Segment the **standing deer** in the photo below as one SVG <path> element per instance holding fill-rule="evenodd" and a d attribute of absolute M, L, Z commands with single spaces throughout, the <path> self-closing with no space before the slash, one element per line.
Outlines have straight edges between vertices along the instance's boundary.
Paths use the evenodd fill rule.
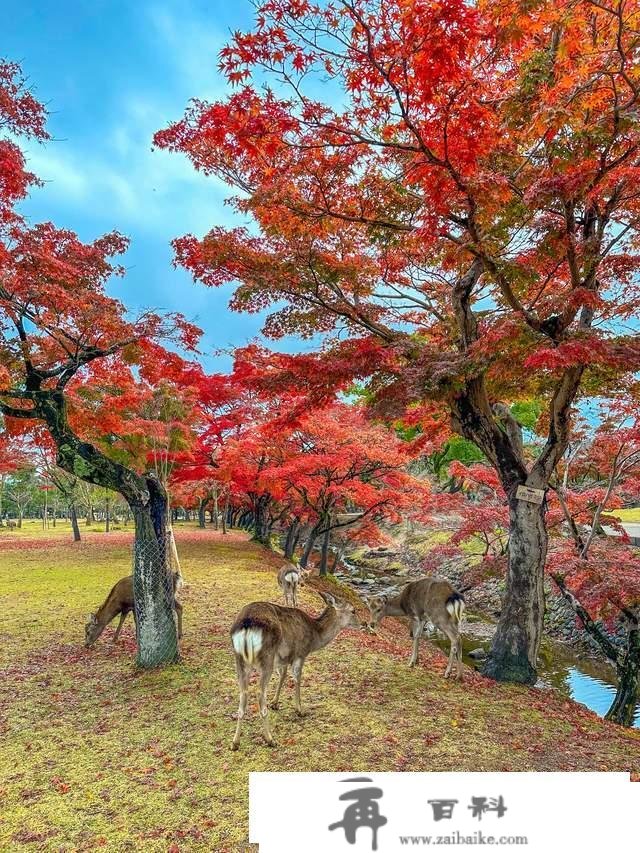
<path fill-rule="evenodd" d="M 327 606 L 320 616 L 315 618 L 296 608 L 290 608 L 266 602 L 254 602 L 244 607 L 230 629 L 240 695 L 237 725 L 231 749 L 238 750 L 241 726 L 247 708 L 249 679 L 252 669 L 256 668 L 260 674 L 260 693 L 259 704 L 264 739 L 269 746 L 275 746 L 269 725 L 267 701 L 267 690 L 274 668 L 279 671 L 279 682 L 271 708 L 277 709 L 281 691 L 290 665 L 295 683 L 295 708 L 298 715 L 303 716 L 300 693 L 302 669 L 308 655 L 328 645 L 345 627 L 360 627 L 354 607 L 347 602 L 339 602 L 328 593 L 320 593 Z"/>
<path fill-rule="evenodd" d="M 90 615 L 85 626 L 85 646 L 90 647 L 96 642 L 106 627 L 119 614 L 120 619 L 113 638 L 113 643 L 117 642 L 126 617 L 129 612 L 133 612 L 135 620 L 133 585 L 133 576 L 128 576 L 118 581 L 111 590 L 105 601 L 98 610 Z M 173 606 L 176 612 L 178 627 L 178 638 L 182 639 L 182 617 L 183 607 L 177 599 L 176 595 L 183 583 L 182 574 L 178 571 L 172 573 L 173 591 Z"/>
<path fill-rule="evenodd" d="M 285 604 L 287 606 L 297 607 L 297 591 L 299 587 L 304 585 L 306 579 L 311 572 L 302 570 L 291 563 L 286 563 L 280 570 L 277 577 L 278 583 L 283 593 Z"/>
<path fill-rule="evenodd" d="M 409 583 L 397 594 L 391 597 L 383 596 L 375 596 L 368 601 L 370 616 L 370 628 L 374 629 L 385 616 L 393 616 L 408 617 L 411 621 L 411 630 L 410 634 L 413 639 L 413 648 L 408 666 L 415 666 L 418 661 L 419 642 L 424 630 L 425 622 L 430 621 L 449 638 L 451 644 L 448 664 L 444 674 L 445 678 L 450 676 L 455 659 L 456 663 L 456 679 L 462 679 L 462 647 L 460 639 L 460 623 L 464 613 L 465 605 L 462 595 L 455 590 L 447 580 L 430 577 Z"/>

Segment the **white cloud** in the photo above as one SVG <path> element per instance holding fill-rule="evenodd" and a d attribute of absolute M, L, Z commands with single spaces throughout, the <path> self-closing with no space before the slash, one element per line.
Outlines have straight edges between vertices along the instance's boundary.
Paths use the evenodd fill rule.
<path fill-rule="evenodd" d="M 28 167 L 47 184 L 53 184 L 55 193 L 62 195 L 75 202 L 83 202 L 87 197 L 89 190 L 87 178 L 69 159 L 52 153 L 53 143 L 46 148 L 38 148 L 27 153 Z"/>
<path fill-rule="evenodd" d="M 46 200 L 52 200 L 62 209 L 95 214 L 97 207 L 119 229 L 127 231 L 154 231 L 166 239 L 188 232 L 203 233 L 215 223 L 230 222 L 233 214 L 223 203 L 229 191 L 222 181 L 199 174 L 183 155 L 152 149 L 153 133 L 181 114 L 177 107 L 172 110 L 148 97 L 132 95 L 121 100 L 118 121 L 102 136 L 100 146 L 86 142 L 81 146 L 71 140 L 34 147 L 28 154 L 30 167 L 45 183 L 44 189 L 34 191 L 45 194 Z"/>
<path fill-rule="evenodd" d="M 211 14 L 206 17 L 197 13 L 189 2 L 181 2 L 178 7 L 178 11 L 166 4 L 152 4 L 146 11 L 152 34 L 162 43 L 160 47 L 168 57 L 175 70 L 187 86 L 191 97 L 208 97 L 212 91 L 219 88 L 219 79 L 217 70 L 218 54 L 228 37 L 211 24 Z"/>
<path fill-rule="evenodd" d="M 135 237 L 136 231 L 153 232 L 165 239 L 188 232 L 203 233 L 215 223 L 230 223 L 233 213 L 223 202 L 229 191 L 223 182 L 199 174 L 183 155 L 152 149 L 153 134 L 181 116 L 189 97 L 221 98 L 226 84 L 217 71 L 217 55 L 226 38 L 211 22 L 211 11 L 199 14 L 192 4 L 181 0 L 180 4 L 154 3 L 140 9 L 141 38 L 146 42 L 145 49 L 160 57 L 166 68 L 161 79 L 150 75 L 143 89 L 122 94 L 112 115 L 99 112 L 80 140 L 62 126 L 65 140 L 34 147 L 28 152 L 30 167 L 45 183 L 44 189 L 33 191 L 47 206 L 72 213 L 72 219 L 98 215 Z"/>

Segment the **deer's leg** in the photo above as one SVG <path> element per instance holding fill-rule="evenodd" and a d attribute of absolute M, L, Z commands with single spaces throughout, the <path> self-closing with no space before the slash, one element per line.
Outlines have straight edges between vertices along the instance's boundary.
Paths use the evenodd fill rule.
<path fill-rule="evenodd" d="M 182 621 L 183 607 L 180 602 L 174 599 L 174 607 L 176 614 L 177 619 L 178 635 L 178 639 L 182 639 L 183 634 L 182 627 Z"/>
<path fill-rule="evenodd" d="M 294 703 L 296 712 L 301 718 L 307 715 L 303 710 L 301 704 L 301 675 L 304 662 L 302 659 L 298 659 L 293 662 L 292 669 L 292 673 L 295 683 L 295 699 Z"/>
<path fill-rule="evenodd" d="M 118 639 L 125 620 L 128 614 L 127 610 L 121 612 L 120 619 L 113 638 L 113 642 L 116 643 Z"/>
<path fill-rule="evenodd" d="M 461 644 L 459 634 L 453 628 L 449 627 L 445 632 L 450 641 L 450 650 L 448 662 L 444 675 L 445 679 L 450 676 L 455 661 L 456 663 L 456 677 L 458 680 L 461 676 L 461 670 L 462 666 L 461 661 Z"/>
<path fill-rule="evenodd" d="M 269 746 L 274 746 L 275 744 L 270 730 L 268 714 L 267 692 L 269 683 L 273 670 L 273 660 L 263 663 L 260 680 L 260 695 L 259 702 L 260 714 L 262 721 L 264 739 Z"/>
<path fill-rule="evenodd" d="M 409 666 L 412 667 L 416 665 L 418 661 L 419 649 L 419 643 L 423 630 L 423 622 L 416 618 L 413 622 L 411 634 L 413 638 L 413 648 L 411 657 L 409 662 Z"/>
<path fill-rule="evenodd" d="M 248 688 L 250 671 L 238 657 L 236 657 L 236 668 L 238 683 L 240 694 L 236 729 L 231 747 L 234 751 L 238 749 L 240 737 L 241 725 L 246 712 L 248 699 Z"/>
<path fill-rule="evenodd" d="M 279 700 L 282 689 L 286 678 L 288 666 L 285 664 L 279 666 L 279 679 L 276 692 L 274 699 L 270 705 L 271 709 L 277 710 L 279 706 Z"/>
<path fill-rule="evenodd" d="M 297 585 L 292 586 L 292 599 L 293 607 L 297 607 Z"/>
<path fill-rule="evenodd" d="M 457 662 L 457 669 L 456 680 L 462 681 L 463 679 L 462 649 L 462 643 L 460 634 L 458 631 L 456 638 Z"/>

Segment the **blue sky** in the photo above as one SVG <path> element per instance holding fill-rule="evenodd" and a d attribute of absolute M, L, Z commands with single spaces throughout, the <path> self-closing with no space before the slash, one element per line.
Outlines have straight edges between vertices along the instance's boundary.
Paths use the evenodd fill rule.
<path fill-rule="evenodd" d="M 259 332 L 260 318 L 230 313 L 226 306 L 230 290 L 212 290 L 193 283 L 184 271 L 172 269 L 170 239 L 186 233 L 203 234 L 215 224 L 240 223 L 235 213 L 223 202 L 229 191 L 220 181 L 198 175 L 182 155 L 150 150 L 153 133 L 181 115 L 189 98 L 219 99 L 225 92 L 225 84 L 217 69 L 217 55 L 232 30 L 249 28 L 253 11 L 249 0 L 131 2 L 127 0 L 31 0 L 25 3 L 8 0 L 3 4 L 1 54 L 21 63 L 38 98 L 48 105 L 53 140 L 45 146 L 27 145 L 30 168 L 46 181 L 44 188 L 35 190 L 24 208 L 32 221 L 51 220 L 61 227 L 70 227 L 86 240 L 116 228 L 131 238 L 131 247 L 124 260 L 128 270 L 126 279 L 116 281 L 110 291 L 133 309 L 148 308 L 179 310 L 205 328 L 204 351 L 245 343 Z M 206 359 L 207 367 L 226 365 L 227 360 Z"/>

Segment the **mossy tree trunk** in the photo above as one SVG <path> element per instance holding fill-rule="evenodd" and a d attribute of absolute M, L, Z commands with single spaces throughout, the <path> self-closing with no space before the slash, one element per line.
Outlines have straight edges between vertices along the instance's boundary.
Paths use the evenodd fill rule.
<path fill-rule="evenodd" d="M 168 503 L 166 491 L 154 474 L 143 476 L 106 456 L 93 445 L 80 439 L 69 426 L 63 392 L 43 391 L 33 395 L 34 412 L 47 426 L 57 448 L 57 464 L 65 471 L 83 480 L 117 492 L 123 496 L 131 510 L 135 524 L 134 555 L 134 597 L 138 646 L 137 664 L 146 668 L 176 662 L 179 657 L 176 626 L 174 620 L 172 583 L 167 560 L 167 535 Z"/>
<path fill-rule="evenodd" d="M 271 547 L 270 536 L 269 507 L 271 500 L 271 495 L 267 493 L 257 495 L 252 495 L 253 517 L 254 534 L 253 539 L 266 547 Z"/>
<path fill-rule="evenodd" d="M 616 666 L 618 685 L 614 700 L 605 717 L 609 720 L 624 726 L 633 726 L 639 696 L 640 680 L 640 618 L 637 613 L 626 609 L 623 613 L 627 622 L 627 644 L 624 652 L 612 641 L 601 625 L 594 620 L 584 606 L 568 588 L 562 575 L 556 572 L 552 576 L 562 595 L 578 617 L 584 629 L 596 642 L 605 656 Z"/>
<path fill-rule="evenodd" d="M 640 625 L 637 617 L 631 616 L 627 637 L 627 647 L 624 655 L 617 663 L 618 686 L 614 700 L 606 715 L 606 719 L 610 720 L 624 726 L 630 727 L 634 725 L 639 696 L 640 676 Z"/>
<path fill-rule="evenodd" d="M 321 554 L 319 570 L 320 576 L 326 576 L 328 569 L 328 560 L 331 532 L 331 528 L 327 527 L 324 532 L 322 540 Z"/>
<path fill-rule="evenodd" d="M 198 506 L 198 525 L 200 529 L 205 529 L 206 525 L 206 515 L 205 517 L 207 498 L 200 498 Z"/>
<path fill-rule="evenodd" d="M 287 530 L 284 548 L 284 554 L 285 558 L 290 560 L 294 556 L 300 530 L 300 521 L 296 516 L 292 521 Z"/>
<path fill-rule="evenodd" d="M 76 506 L 74 501 L 72 501 L 69 506 L 69 513 L 72 526 L 73 536 L 75 542 L 81 541 L 81 535 L 79 526 L 78 522 L 77 511 Z"/>
<path fill-rule="evenodd" d="M 543 580 L 547 549 L 547 533 L 543 506 L 513 498 L 510 502 L 509 554 L 507 588 L 499 622 L 489 655 L 482 673 L 498 680 L 534 684 L 537 679 L 537 658 L 542 636 L 544 612 L 544 591 Z"/>

